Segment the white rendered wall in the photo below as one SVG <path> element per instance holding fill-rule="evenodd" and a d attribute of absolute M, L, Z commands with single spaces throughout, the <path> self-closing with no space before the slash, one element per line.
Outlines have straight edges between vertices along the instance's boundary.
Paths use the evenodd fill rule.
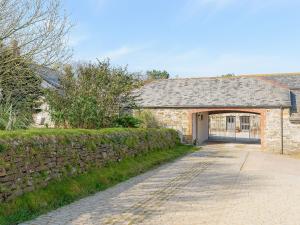
<path fill-rule="evenodd" d="M 197 117 L 195 115 L 195 121 L 197 119 L 197 144 L 201 144 L 208 139 L 209 134 L 208 119 L 208 113 L 206 112 L 202 112 L 204 113 L 198 113 Z M 201 118 L 201 114 L 202 116 L 202 121 Z"/>

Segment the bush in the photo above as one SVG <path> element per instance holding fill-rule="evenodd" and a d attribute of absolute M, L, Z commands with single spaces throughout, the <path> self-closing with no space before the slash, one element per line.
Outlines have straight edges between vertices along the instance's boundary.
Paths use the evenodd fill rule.
<path fill-rule="evenodd" d="M 100 62 L 93 64 L 84 64 L 76 68 L 67 67 L 65 70 L 65 76 L 62 77 L 60 81 L 61 85 L 59 90 L 48 90 L 47 97 L 47 102 L 49 103 L 51 116 L 52 119 L 58 127 L 93 129 L 112 127 L 114 122 L 120 114 L 129 109 L 135 108 L 135 98 L 132 94 L 132 90 L 139 85 L 139 81 L 135 74 L 129 73 L 126 68 L 116 67 L 111 66 L 109 62 L 105 61 Z"/>
<path fill-rule="evenodd" d="M 29 125 L 31 122 L 31 118 L 30 120 L 31 115 L 30 113 L 25 111 L 17 113 L 14 109 L 12 105 L 7 103 L 8 104 L 0 104 L 0 130 L 9 130 L 22 129 L 26 129 Z"/>
<path fill-rule="evenodd" d="M 163 70 L 165 71 L 155 70 L 150 70 L 152 71 L 147 71 L 146 73 L 147 79 L 152 80 L 163 79 L 167 79 L 171 76 L 170 75 L 167 71 Z"/>
<path fill-rule="evenodd" d="M 136 116 L 141 122 L 140 128 L 160 128 L 161 126 L 161 124 L 157 120 L 151 111 L 147 110 L 144 110 L 136 112 Z"/>
<path fill-rule="evenodd" d="M 115 127 L 132 128 L 138 128 L 140 125 L 142 121 L 137 118 L 130 115 L 125 115 L 123 116 L 122 116 L 115 120 L 114 125 Z"/>
<path fill-rule="evenodd" d="M 41 84 L 42 82 L 41 78 L 37 75 L 35 71 L 32 67 L 32 62 L 28 62 L 24 57 L 15 55 L 14 49 L 3 45 L 0 40 L 0 112 L 1 121 L 0 122 L 1 129 L 5 129 L 9 130 L 19 128 L 25 128 L 29 126 L 33 120 L 32 114 L 36 112 L 36 108 L 39 107 L 39 99 L 43 93 Z"/>

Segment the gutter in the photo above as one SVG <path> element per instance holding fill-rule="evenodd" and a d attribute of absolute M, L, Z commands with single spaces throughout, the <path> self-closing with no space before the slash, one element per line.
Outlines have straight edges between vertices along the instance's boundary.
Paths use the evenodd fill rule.
<path fill-rule="evenodd" d="M 224 106 L 216 105 L 199 106 L 195 105 L 196 106 L 190 105 L 181 105 L 159 106 L 139 106 L 140 108 L 149 109 L 173 109 L 177 108 L 184 109 L 202 109 L 211 108 L 213 109 L 218 108 L 222 109 L 223 108 L 243 108 L 247 109 L 251 108 L 252 109 L 263 108 L 267 109 L 282 108 L 291 108 L 291 104 L 285 106 L 281 105 L 273 106 L 262 105 L 252 106 L 248 106 L 242 105 L 244 106 L 236 105 L 222 105 Z"/>

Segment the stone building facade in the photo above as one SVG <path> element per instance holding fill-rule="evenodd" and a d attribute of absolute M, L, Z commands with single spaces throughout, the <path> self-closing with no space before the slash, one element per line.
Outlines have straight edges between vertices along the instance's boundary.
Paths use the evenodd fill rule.
<path fill-rule="evenodd" d="M 299 109 L 297 102 L 300 97 L 297 87 L 300 91 L 300 75 L 296 74 L 281 74 L 279 75 L 257 76 L 244 76 L 229 78 L 207 78 L 173 79 L 155 81 L 144 86 L 138 91 L 140 96 L 139 103 L 142 110 L 149 110 L 163 126 L 176 129 L 179 133 L 183 142 L 200 144 L 209 139 L 209 120 L 210 116 L 218 113 L 227 113 L 238 115 L 242 113 L 259 116 L 260 124 L 259 128 L 260 142 L 264 150 L 287 154 L 300 152 L 300 117 L 298 113 Z"/>
<path fill-rule="evenodd" d="M 51 119 L 51 117 L 49 109 L 49 105 L 45 102 L 43 102 L 39 108 L 40 112 L 34 114 L 33 117 L 33 121 L 32 127 L 37 128 L 54 128 L 55 126 L 54 122 Z"/>
<path fill-rule="evenodd" d="M 33 122 L 32 127 L 37 128 L 47 128 L 45 127 L 53 128 L 55 124 L 54 123 L 51 119 L 49 108 L 49 106 L 45 100 L 45 99 L 42 95 L 40 99 L 41 103 L 40 108 L 36 110 L 39 111 L 33 115 Z M 41 77 L 42 81 L 42 88 L 47 89 L 58 88 L 59 86 L 59 82 L 61 75 L 58 71 L 47 67 L 37 67 L 36 70 L 37 74 Z"/>

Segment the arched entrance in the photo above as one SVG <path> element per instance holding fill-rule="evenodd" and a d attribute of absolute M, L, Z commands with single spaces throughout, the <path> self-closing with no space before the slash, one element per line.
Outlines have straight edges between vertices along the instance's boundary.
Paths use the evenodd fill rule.
<path fill-rule="evenodd" d="M 209 124 L 208 132 L 209 132 L 208 136 L 208 140 L 213 141 L 241 142 L 250 143 L 260 143 L 261 137 L 261 133 L 260 122 L 261 118 L 260 114 L 253 113 L 239 112 L 213 112 L 208 115 L 208 126 Z"/>
<path fill-rule="evenodd" d="M 192 137 L 194 143 L 200 144 L 206 141 L 238 142 L 245 143 L 259 143 L 264 144 L 265 109 L 252 109 L 230 108 L 212 108 L 210 109 L 194 109 L 190 111 L 192 120 Z"/>

